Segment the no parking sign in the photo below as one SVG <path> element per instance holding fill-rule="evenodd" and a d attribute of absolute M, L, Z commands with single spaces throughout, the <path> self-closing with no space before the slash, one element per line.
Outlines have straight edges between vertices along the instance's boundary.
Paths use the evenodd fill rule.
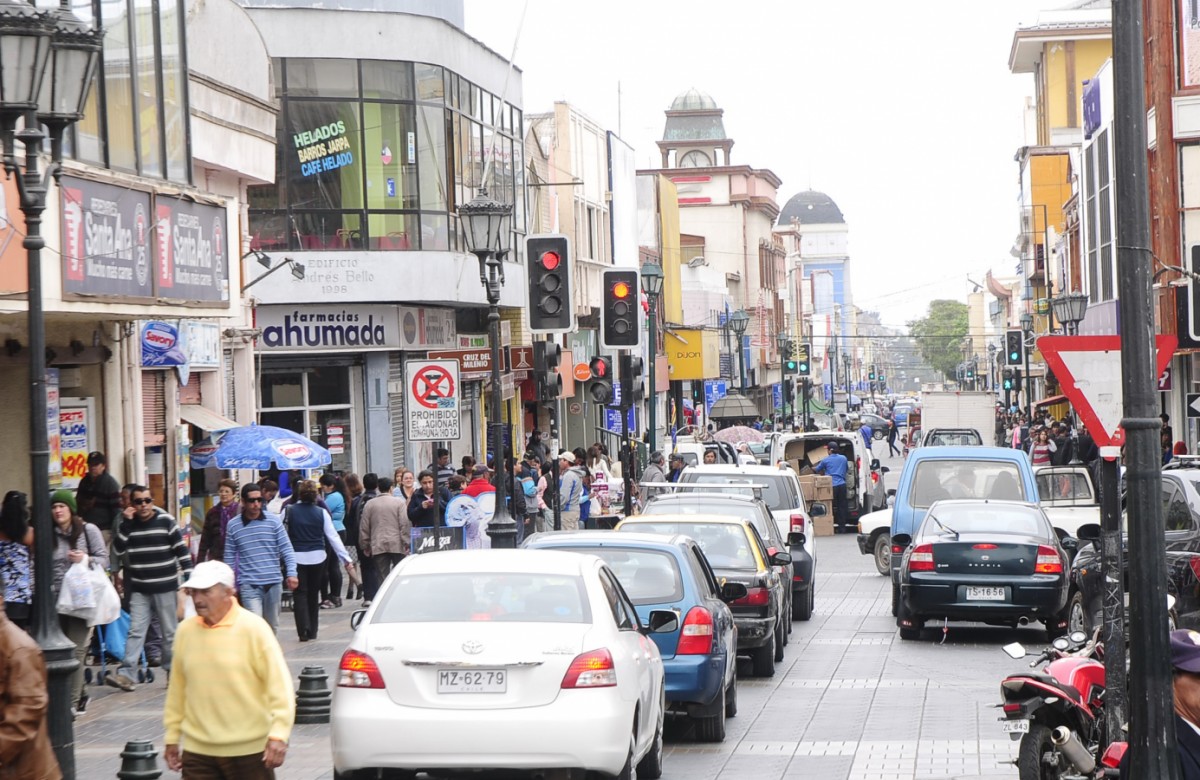
<path fill-rule="evenodd" d="M 411 441 L 436 441 L 455 440 L 461 437 L 460 428 L 461 397 L 459 377 L 459 366 L 457 360 L 427 360 L 423 361 L 407 361 L 405 386 L 407 429 L 407 438 Z"/>

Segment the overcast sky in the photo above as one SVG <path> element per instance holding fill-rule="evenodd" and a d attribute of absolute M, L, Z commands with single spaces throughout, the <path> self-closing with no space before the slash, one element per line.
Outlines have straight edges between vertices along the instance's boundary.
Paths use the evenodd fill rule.
<path fill-rule="evenodd" d="M 850 228 L 851 275 L 856 305 L 880 312 L 884 325 L 897 326 L 924 314 L 929 301 L 943 296 L 962 300 L 989 268 L 998 276 L 1013 275 L 1016 262 L 1009 253 L 1019 228 L 1017 149 L 1024 144 L 1023 97 L 1032 94 L 1032 78 L 1010 74 L 1006 65 L 1015 29 L 1035 22 L 1038 10 L 1063 6 L 1062 0 L 911 0 L 907 2 L 815 0 L 608 0 L 604 3 L 575 0 L 529 0 L 515 60 L 524 73 L 524 110 L 547 111 L 555 100 L 567 100 L 636 147 L 638 167 L 657 167 L 665 110 L 677 94 L 693 87 L 710 94 L 724 111 L 724 126 L 733 140 L 732 163 L 771 169 L 782 179 L 779 206 L 795 193 L 810 188 L 827 193 L 842 209 Z M 511 54 L 525 0 L 466 0 L 466 30 L 506 57 Z M 618 82 L 621 93 L 618 129 Z"/>

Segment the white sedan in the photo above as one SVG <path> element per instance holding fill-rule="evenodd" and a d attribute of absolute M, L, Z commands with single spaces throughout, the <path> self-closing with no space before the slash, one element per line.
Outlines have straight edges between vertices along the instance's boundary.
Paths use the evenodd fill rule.
<path fill-rule="evenodd" d="M 596 556 L 545 550 L 478 550 L 438 552 L 407 557 L 388 577 L 341 660 L 331 717 L 331 737 L 335 779 L 344 780 L 380 776 L 376 770 L 584 770 L 614 777 L 658 778 L 662 770 L 664 699 L 663 664 L 649 632 L 677 630 L 677 615 L 665 610 L 650 614 L 650 628 L 642 627 L 634 607 L 607 566 Z"/>

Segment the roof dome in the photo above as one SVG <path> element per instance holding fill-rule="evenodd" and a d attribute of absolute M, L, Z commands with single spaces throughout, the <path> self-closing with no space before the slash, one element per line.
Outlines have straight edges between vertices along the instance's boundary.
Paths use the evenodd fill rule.
<path fill-rule="evenodd" d="M 682 93 L 675 98 L 671 105 L 669 110 L 675 111 L 680 110 L 714 110 L 718 108 L 715 102 L 711 96 L 696 89 L 692 88 Z"/>
<path fill-rule="evenodd" d="M 779 214 L 777 224 L 784 226 L 789 225 L 794 220 L 801 224 L 844 224 L 845 220 L 840 208 L 828 195 L 814 190 L 809 190 L 798 193 L 789 199 Z"/>

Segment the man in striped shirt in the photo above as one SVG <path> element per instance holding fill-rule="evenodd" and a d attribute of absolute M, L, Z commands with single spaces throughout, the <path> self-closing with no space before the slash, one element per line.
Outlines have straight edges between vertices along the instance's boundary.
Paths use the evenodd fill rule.
<path fill-rule="evenodd" d="M 279 517 L 264 510 L 263 491 L 257 483 L 247 483 L 241 489 L 241 513 L 230 520 L 226 530 L 224 561 L 236 572 L 239 603 L 246 609 L 261 617 L 277 632 L 284 570 L 287 576 L 286 583 L 289 590 L 295 590 L 298 586 L 297 568 L 292 545 Z"/>
<path fill-rule="evenodd" d="M 130 489 L 130 499 L 133 510 L 132 517 L 121 521 L 113 541 L 114 557 L 125 560 L 125 588 L 129 591 L 131 623 L 125 646 L 125 657 L 116 675 L 105 677 L 109 685 L 131 692 L 135 686 L 132 671 L 139 663 L 152 613 L 157 616 L 163 636 L 163 668 L 170 670 L 172 645 L 177 624 L 177 597 L 180 570 L 186 575 L 192 571 L 191 558 L 175 518 L 155 507 L 148 488 L 133 484 Z"/>

